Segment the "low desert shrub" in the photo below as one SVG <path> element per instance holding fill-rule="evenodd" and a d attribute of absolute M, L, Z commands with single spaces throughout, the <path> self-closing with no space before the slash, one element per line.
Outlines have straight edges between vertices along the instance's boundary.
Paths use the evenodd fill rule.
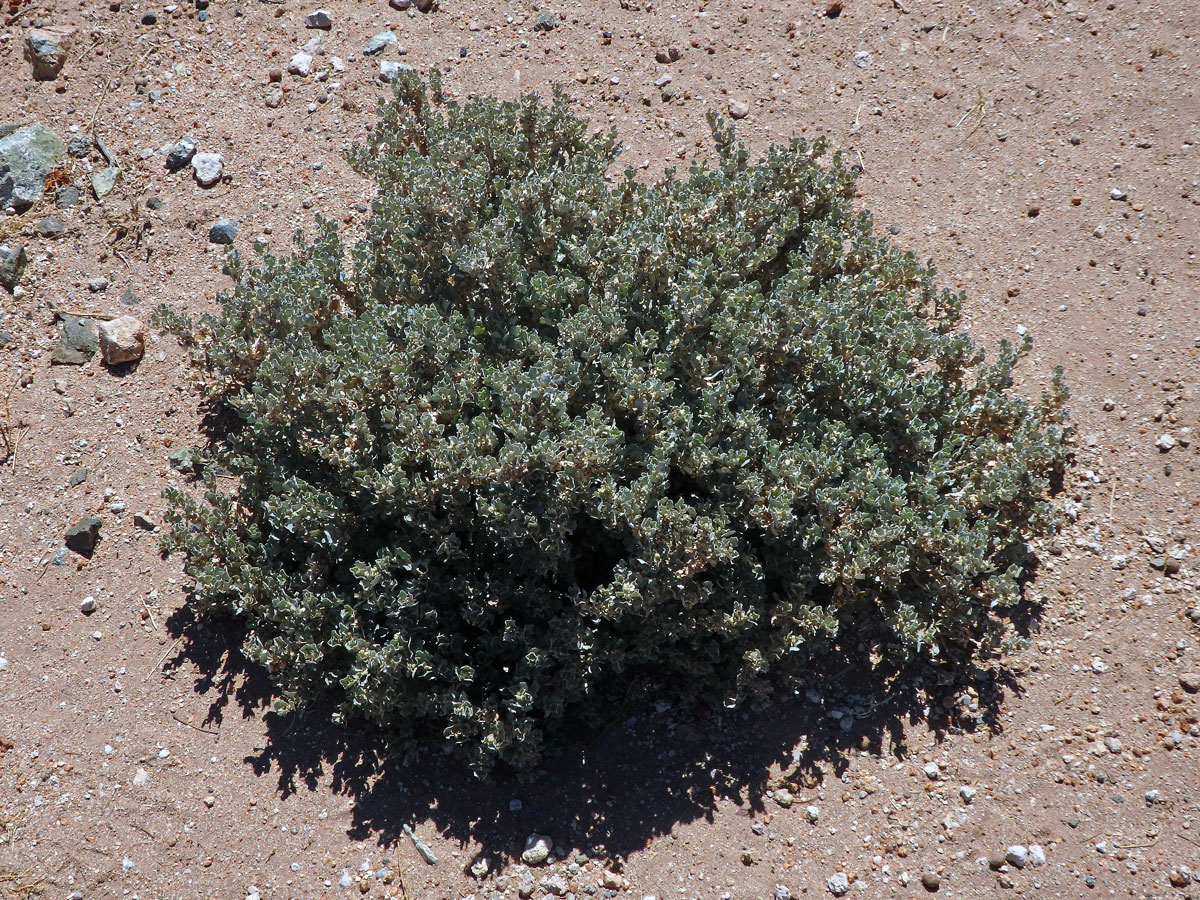
<path fill-rule="evenodd" d="M 823 166 L 824 142 L 793 140 L 754 159 L 726 124 L 710 119 L 716 159 L 650 185 L 608 173 L 619 151 L 614 134 L 592 134 L 563 98 L 448 101 L 435 74 L 428 85 L 407 74 L 350 163 L 379 187 L 363 236 L 351 243 L 327 220 L 283 258 L 263 251 L 251 267 L 231 259 L 237 287 L 198 322 L 166 316 L 190 348 L 205 397 L 229 424 L 209 449 L 203 496 L 172 489 L 168 547 L 184 551 L 198 612 L 232 614 L 245 622 L 247 655 L 270 669 L 285 707 L 321 696 L 398 734 L 444 740 L 465 751 L 481 773 L 497 759 L 528 769 L 567 715 L 600 711 L 637 681 L 675 699 L 700 698 L 733 705 L 803 681 L 816 651 L 842 640 L 870 640 L 884 659 L 968 657 L 993 638 L 1018 590 L 1028 540 L 1053 528 L 1047 485 L 1065 459 L 1062 373 L 1037 403 L 1015 393 L 1010 373 L 1026 349 L 1002 344 L 990 360 L 959 327 L 963 296 L 936 288 L 934 270 L 873 233 L 871 216 L 853 209 L 855 175 L 836 154 Z"/>

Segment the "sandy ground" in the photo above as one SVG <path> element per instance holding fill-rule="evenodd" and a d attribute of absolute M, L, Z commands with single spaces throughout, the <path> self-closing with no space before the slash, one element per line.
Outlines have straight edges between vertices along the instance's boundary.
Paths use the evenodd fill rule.
<path fill-rule="evenodd" d="M 18 298 L 1 292 L 4 461 L 0 485 L 0 896 L 295 898 L 338 896 L 512 898 L 530 885 L 518 858 L 530 833 L 550 834 L 561 854 L 532 872 L 535 896 L 701 898 L 827 896 L 830 876 L 844 874 L 852 895 L 980 897 L 1006 890 L 1041 897 L 1200 897 L 1200 697 L 1183 686 L 1199 670 L 1194 523 L 1200 308 L 1195 252 L 1200 241 L 1199 4 L 1161 1 L 960 3 L 907 0 L 738 3 L 664 0 L 483 4 L 445 0 L 431 13 L 396 11 L 380 0 L 329 3 L 331 30 L 305 29 L 306 6 L 257 0 L 179 6 L 89 2 L 27 5 L 9 0 L 0 16 L 0 124 L 43 124 L 64 138 L 96 132 L 123 172 L 113 193 L 97 203 L 87 179 L 107 165 L 96 146 L 55 173 L 52 186 L 80 184 L 82 204 L 55 210 L 52 193 L 26 214 L 0 219 L 0 243 L 24 242 L 30 261 Z M 380 756 L 377 740 L 329 726 L 318 711 L 286 720 L 268 715 L 269 687 L 238 662 L 236 634 L 188 624 L 180 560 L 159 557 L 157 535 L 134 524 L 135 511 L 161 521 L 161 488 L 180 481 L 166 455 L 199 440 L 197 408 L 180 348 L 153 335 L 141 365 L 117 374 L 100 365 L 51 366 L 56 334 L 53 312 L 146 316 L 160 302 L 199 313 L 230 283 L 207 228 L 224 215 L 240 220 L 239 250 L 262 238 L 279 247 L 320 213 L 354 228 L 372 188 L 351 174 L 340 153 L 371 124 L 382 60 L 442 68 L 453 93 L 511 96 L 561 83 L 596 127 L 614 125 L 646 177 L 709 155 L 704 113 L 746 104 L 738 133 L 757 149 L 793 134 L 826 135 L 862 168 L 861 201 L 899 244 L 937 262 L 944 284 L 968 291 L 970 329 L 987 344 L 1026 328 L 1037 343 L 1022 372 L 1034 392 L 1058 363 L 1069 371 L 1078 460 L 1061 501 L 1075 521 L 1051 548 L 1028 599 L 1045 603 L 1027 640 L 1013 642 L 1006 675 L 884 698 L 841 677 L 839 693 L 814 692 L 767 715 L 687 720 L 662 703 L 588 741 L 527 784 L 474 785 L 453 764 Z M 67 62 L 57 80 L 35 81 L 21 51 L 33 20 L 76 28 Z M 164 168 L 164 149 L 186 134 L 225 160 L 223 181 L 208 190 Z M 67 529 L 85 514 L 104 520 L 96 554 L 52 564 Z M 310 39 L 319 38 L 311 75 L 271 77 Z M 389 26 L 399 39 L 378 58 L 363 56 L 367 40 Z M 1023 869 L 1002 860 L 1011 845 L 1042 848 Z M 47 214 L 62 218 L 64 234 L 42 239 L 35 224 Z M 538 13 L 550 11 L 558 27 L 535 32 Z M 439 859 L 423 861 L 404 825 Z M 655 52 L 672 46 L 680 58 L 659 64 Z M 670 74 L 669 100 L 654 82 Z"/>

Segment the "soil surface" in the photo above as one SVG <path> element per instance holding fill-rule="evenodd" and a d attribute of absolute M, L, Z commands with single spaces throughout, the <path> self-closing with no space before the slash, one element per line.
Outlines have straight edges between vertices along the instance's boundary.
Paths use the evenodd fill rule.
<path fill-rule="evenodd" d="M 0 18 L 0 122 L 84 138 L 30 211 L 0 218 L 0 244 L 23 244 L 30 261 L 15 296 L 1 294 L 0 603 L 0 897 L 460 897 L 734 898 L 860 895 L 1200 896 L 1200 659 L 1195 565 L 1200 304 L 1196 251 L 1200 241 L 1200 4 L 1165 0 L 942 2 L 923 0 L 573 0 L 487 4 L 445 0 L 431 12 L 393 10 L 385 0 L 329 0 L 330 30 L 308 28 L 296 1 L 4 3 Z M 372 193 L 341 155 L 372 123 L 382 61 L 443 70 L 451 93 L 514 96 L 560 83 L 597 127 L 614 126 L 645 178 L 711 155 L 705 113 L 737 114 L 739 135 L 757 150 L 792 135 L 825 136 L 861 167 L 861 202 L 898 244 L 936 262 L 945 285 L 968 292 L 968 326 L 985 345 L 1027 330 L 1037 343 L 1020 372 L 1033 393 L 1063 364 L 1071 385 L 1077 461 L 1060 500 L 1071 519 L 1026 591 L 1032 616 L 1004 662 L 965 684 L 926 680 L 885 695 L 847 671 L 768 713 L 687 718 L 662 702 L 585 739 L 529 783 L 476 784 L 450 761 L 390 757 L 373 736 L 331 726 L 321 710 L 279 719 L 261 673 L 241 663 L 233 630 L 189 621 L 181 562 L 158 553 L 163 487 L 185 482 L 167 456 L 200 440 L 197 400 L 176 342 L 151 333 L 140 365 L 55 365 L 56 315 L 147 317 L 159 302 L 195 313 L 216 308 L 226 246 L 209 242 L 210 225 L 232 216 L 243 254 L 259 239 L 281 248 L 319 213 L 354 230 Z M 38 81 L 23 54 L 29 27 L 53 24 L 75 28 L 61 74 Z M 223 178 L 209 189 L 164 165 L 166 150 L 184 135 L 223 159 Z M 87 515 L 103 522 L 93 555 L 61 550 L 67 530 Z M 531 833 L 550 835 L 556 855 L 530 869 L 519 860 Z M 91 176 L 115 165 L 121 174 L 102 203 L 93 196 Z M 294 54 L 315 38 L 310 75 L 288 74 Z M 369 39 L 389 27 L 398 39 L 378 56 L 364 55 Z M 56 190 L 78 184 L 79 205 L 55 209 Z"/>

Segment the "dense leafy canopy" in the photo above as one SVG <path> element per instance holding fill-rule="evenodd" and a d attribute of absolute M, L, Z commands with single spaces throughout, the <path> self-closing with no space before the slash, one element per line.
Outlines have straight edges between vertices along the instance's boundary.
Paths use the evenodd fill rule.
<path fill-rule="evenodd" d="M 285 259 L 266 253 L 250 268 L 233 261 L 238 284 L 218 315 L 173 324 L 189 342 L 206 396 L 235 422 L 212 447 L 204 497 L 173 490 L 171 546 L 186 551 L 196 607 L 243 618 L 249 655 L 269 667 L 288 705 L 322 695 L 399 733 L 441 738 L 464 750 L 482 773 L 498 758 L 527 769 L 569 711 L 595 711 L 642 675 L 666 692 L 734 704 L 803 678 L 815 648 L 868 635 L 890 656 L 970 653 L 995 632 L 1003 607 L 1015 599 L 1027 540 L 1053 526 L 1045 491 L 1065 455 L 1062 375 L 1038 404 L 1014 395 L 1010 371 L 1025 349 L 1003 345 L 991 362 L 958 327 L 962 296 L 936 289 L 933 270 L 874 234 L 870 216 L 853 209 L 854 175 L 837 156 L 823 169 L 824 141 L 774 146 L 758 161 L 714 118 L 715 162 L 649 185 L 608 174 L 618 150 L 614 134 L 591 135 L 563 98 L 448 102 L 435 75 L 428 86 L 409 73 L 350 162 L 379 188 L 363 237 L 349 245 L 329 222 Z"/>

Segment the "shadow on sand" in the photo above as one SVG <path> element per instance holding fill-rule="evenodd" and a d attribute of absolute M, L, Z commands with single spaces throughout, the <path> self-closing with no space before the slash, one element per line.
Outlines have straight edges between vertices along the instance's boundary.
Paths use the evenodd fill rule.
<path fill-rule="evenodd" d="M 260 776 L 276 778 L 281 797 L 316 788 L 324 781 L 353 800 L 352 840 L 377 840 L 386 847 L 403 838 L 403 825 L 430 822 L 445 838 L 480 851 L 466 865 L 484 857 L 494 866 L 500 859 L 520 855 L 524 838 L 532 832 L 551 834 L 561 846 L 618 861 L 682 823 L 711 818 L 719 802 L 730 800 L 751 810 L 762 808 L 767 791 L 785 788 L 804 790 L 844 771 L 850 754 L 863 750 L 905 758 L 905 729 L 922 721 L 938 736 L 959 730 L 998 730 L 998 708 L 1006 693 L 1021 691 L 1011 671 L 969 663 L 956 668 L 922 665 L 906 671 L 881 672 L 853 653 L 826 660 L 824 675 L 799 693 L 758 712 L 680 709 L 652 699 L 615 711 L 606 726 L 569 729 L 555 754 L 529 779 L 498 771 L 491 782 L 479 782 L 456 757 L 436 750 L 399 747 L 371 725 L 332 725 L 327 707 L 282 716 L 269 711 L 273 691 L 264 671 L 240 654 L 241 636 L 233 622 L 197 622 L 185 605 L 168 624 L 183 643 L 168 667 L 189 663 L 201 671 L 194 690 L 209 700 L 208 725 L 218 725 L 233 703 L 243 715 L 262 715 L 269 740 L 261 753 L 244 760 Z M 1036 625 L 1035 610 L 1026 606 L 1015 620 L 1026 633 Z"/>

